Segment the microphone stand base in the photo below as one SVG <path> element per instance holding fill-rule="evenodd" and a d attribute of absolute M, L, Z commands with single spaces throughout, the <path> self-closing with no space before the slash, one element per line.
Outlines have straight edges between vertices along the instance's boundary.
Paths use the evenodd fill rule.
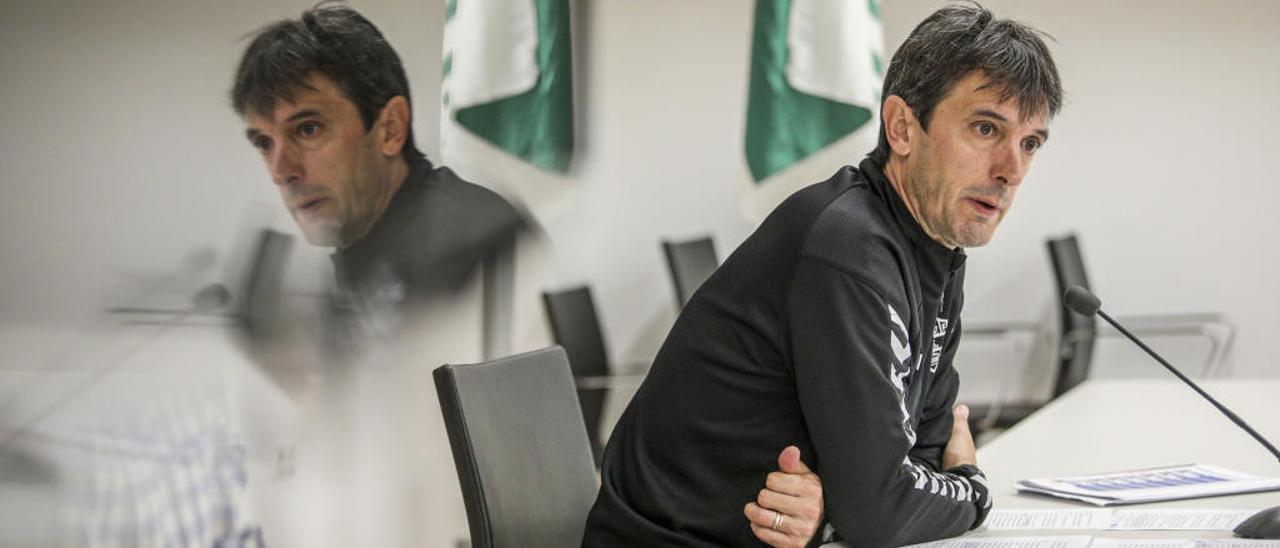
<path fill-rule="evenodd" d="M 1233 530 L 1238 537 L 1258 539 L 1280 539 L 1280 505 L 1260 511 L 1244 521 Z"/>

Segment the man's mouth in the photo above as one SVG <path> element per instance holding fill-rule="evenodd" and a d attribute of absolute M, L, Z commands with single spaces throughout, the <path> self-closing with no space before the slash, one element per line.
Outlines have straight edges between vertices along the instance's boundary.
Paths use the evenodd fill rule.
<path fill-rule="evenodd" d="M 998 201 L 980 197 L 971 197 L 967 199 L 979 213 L 985 216 L 994 216 L 1002 209 Z"/>
<path fill-rule="evenodd" d="M 293 202 L 293 215 L 310 216 L 319 214 L 324 210 L 325 204 L 329 203 L 329 196 L 309 196 Z"/>
<path fill-rule="evenodd" d="M 295 209 L 301 212 L 309 212 L 313 211 L 327 199 L 325 196 L 316 196 L 303 199 L 296 202 Z"/>

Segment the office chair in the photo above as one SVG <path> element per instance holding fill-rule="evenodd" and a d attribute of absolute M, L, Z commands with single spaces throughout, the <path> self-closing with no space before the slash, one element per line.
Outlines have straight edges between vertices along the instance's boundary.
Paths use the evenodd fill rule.
<path fill-rule="evenodd" d="M 555 548 L 580 545 L 587 517 L 598 490 L 590 449 L 576 400 L 571 372 L 564 349 L 553 347 L 481 363 L 465 365 L 444 365 L 434 370 L 433 376 L 463 494 L 473 548 L 521 546 L 532 548 Z"/>
<path fill-rule="evenodd" d="M 1046 245 L 1055 278 L 1056 302 L 1058 306 L 1060 322 L 1053 386 L 1049 399 L 1042 402 L 1019 401 L 1013 402 L 996 401 L 988 404 L 970 405 L 970 430 L 976 435 L 983 432 L 1007 429 L 1085 380 L 1089 373 L 1094 347 L 1095 318 L 1082 316 L 1067 309 L 1061 297 L 1066 287 L 1077 285 L 1089 287 L 1076 237 L 1070 236 L 1065 238 L 1047 240 Z"/>
<path fill-rule="evenodd" d="M 293 243 L 293 236 L 270 229 L 260 229 L 249 269 L 242 284 L 242 293 L 239 304 L 239 319 L 242 327 L 250 337 L 265 337 L 275 323 L 284 294 L 283 287 L 285 271 Z"/>
<path fill-rule="evenodd" d="M 1096 318 L 1076 314 L 1067 308 L 1062 296 L 1073 285 L 1090 288 L 1082 252 L 1076 235 L 1069 234 L 1063 237 L 1048 239 L 1046 244 L 1055 280 L 1053 301 L 1057 304 L 1059 319 L 1058 339 L 1053 387 L 1049 400 L 1042 403 L 1014 402 L 971 406 L 970 425 L 974 433 L 1010 427 L 1050 401 L 1060 396 L 1086 380 L 1090 373 L 1097 336 L 1114 336 L 1117 332 L 1097 330 Z M 1223 315 L 1214 313 L 1130 316 L 1118 319 L 1136 334 L 1160 336 L 1200 336 L 1208 339 L 1211 347 L 1202 371 L 1205 376 L 1211 374 L 1226 356 L 1234 339 L 1234 327 Z M 1217 331 L 1224 331 L 1226 336 L 1218 337 Z"/>
<path fill-rule="evenodd" d="M 1080 383 L 1088 376 L 1094 341 L 1098 336 L 1109 337 L 1121 335 L 1110 328 L 1098 330 L 1094 318 L 1085 318 L 1068 310 L 1063 300 L 1063 293 L 1074 284 L 1090 290 L 1080 246 L 1076 235 L 1070 234 L 1063 237 L 1049 240 L 1048 245 L 1055 272 L 1056 290 L 1054 301 L 1058 305 L 1061 319 L 1060 365 L 1055 385 L 1055 393 L 1060 394 Z M 1203 377 L 1225 372 L 1223 365 L 1234 341 L 1235 327 L 1222 313 L 1186 313 L 1129 315 L 1116 319 L 1138 336 L 1188 336 L 1205 338 L 1211 345 L 1200 370 Z"/>
<path fill-rule="evenodd" d="M 120 323 L 135 324 L 180 324 L 190 320 L 203 324 L 211 320 L 219 320 L 214 325 L 236 325 L 252 337 L 263 336 L 278 310 L 283 294 L 283 276 L 293 244 L 293 236 L 266 228 L 258 231 L 248 268 L 243 274 L 241 282 L 233 291 L 218 283 L 205 285 L 191 295 L 189 307 L 183 308 L 170 308 L 119 306 L 106 309 L 107 314 L 120 318 Z M 205 253 L 197 250 L 184 261 L 195 266 L 184 266 L 184 270 L 205 269 L 213 265 L 216 259 L 212 251 Z M 164 283 L 145 292 L 145 296 L 180 281 L 181 276 L 175 273 Z M 186 272 L 186 276 L 195 276 L 196 272 Z"/>
<path fill-rule="evenodd" d="M 675 289 L 678 309 L 682 309 L 698 288 L 719 266 L 714 243 L 710 235 L 692 240 L 682 241 L 663 240 L 661 243 Z"/>
<path fill-rule="evenodd" d="M 606 397 L 610 389 L 638 385 L 643 375 L 612 375 L 606 346 L 590 287 L 583 285 L 573 288 L 543 293 L 543 302 L 555 343 L 563 347 L 567 355 L 578 391 L 578 398 L 595 462 L 599 464 L 603 448 L 600 433 L 602 425 L 602 414 Z"/>
<path fill-rule="evenodd" d="M 1055 278 L 1055 299 L 1059 314 L 1059 339 L 1057 355 L 1058 361 L 1051 399 L 1059 396 L 1083 382 L 1088 377 L 1091 366 L 1096 332 L 1096 318 L 1083 316 L 1068 309 L 1062 297 L 1068 287 L 1075 286 L 1090 287 L 1077 239 L 1074 234 L 1061 238 L 1049 239 L 1046 243 Z"/>

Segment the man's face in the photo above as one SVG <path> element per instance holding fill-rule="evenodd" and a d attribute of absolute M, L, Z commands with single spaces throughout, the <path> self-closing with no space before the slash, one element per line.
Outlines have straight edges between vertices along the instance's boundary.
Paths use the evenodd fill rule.
<path fill-rule="evenodd" d="M 1000 102 L 1000 89 L 984 88 L 987 79 L 980 73 L 973 73 L 955 84 L 946 97 L 936 105 L 927 133 L 917 124 L 911 129 L 913 140 L 904 171 L 903 197 L 929 236 L 949 247 L 978 247 L 989 242 L 1002 218 L 1012 205 L 1016 192 L 1038 149 L 1048 138 L 1046 114 L 1040 113 L 1025 119 L 1019 114 L 1019 105 L 1013 100 Z"/>
<path fill-rule="evenodd" d="M 322 246 L 346 246 L 366 234 L 385 208 L 393 189 L 388 159 L 380 150 L 376 131 L 367 131 L 357 108 L 329 78 L 313 73 L 295 91 L 292 102 L 278 98 L 270 115 L 252 112 L 246 116 L 248 140 L 261 154 L 287 208 L 310 244 Z"/>

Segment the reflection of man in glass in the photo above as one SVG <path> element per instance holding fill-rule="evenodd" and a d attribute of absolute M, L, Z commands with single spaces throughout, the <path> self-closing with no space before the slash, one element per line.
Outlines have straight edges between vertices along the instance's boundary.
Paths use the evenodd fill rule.
<path fill-rule="evenodd" d="M 231 92 L 233 108 L 247 121 L 246 138 L 261 154 L 287 208 L 310 244 L 338 248 L 334 256 L 341 284 L 361 297 L 375 296 L 389 287 L 416 297 L 456 287 L 486 254 L 509 243 L 521 221 L 513 208 L 494 193 L 462 180 L 447 168 L 435 168 L 416 147 L 411 126 L 412 114 L 407 78 L 397 54 L 373 24 L 354 11 L 341 5 L 309 9 L 299 20 L 285 20 L 261 29 L 244 54 Z"/>
<path fill-rule="evenodd" d="M 396 52 L 372 22 L 347 6 L 327 4 L 306 11 L 298 18 L 273 22 L 256 32 L 241 58 L 231 91 L 232 106 L 245 122 L 245 136 L 262 157 L 287 209 L 310 244 L 335 248 L 332 258 L 338 284 L 336 329 L 317 341 L 319 359 L 341 372 L 323 377 L 323 388 L 301 398 L 308 408 L 290 433 L 297 449 L 294 475 L 269 487 L 272 496 L 290 503 L 274 510 L 289 517 L 262 523 L 266 537 L 309 546 L 433 546 L 450 544 L 467 533 L 462 501 L 429 371 L 440 363 L 476 360 L 481 349 L 503 351 L 488 345 L 506 332 L 492 323 L 509 321 L 514 282 L 513 262 L 517 234 L 526 225 L 511 205 L 489 190 L 463 180 L 448 168 L 433 166 L 416 147 L 412 126 L 413 112 L 406 73 Z M 302 343 L 272 356 L 290 357 L 315 349 Z"/>

